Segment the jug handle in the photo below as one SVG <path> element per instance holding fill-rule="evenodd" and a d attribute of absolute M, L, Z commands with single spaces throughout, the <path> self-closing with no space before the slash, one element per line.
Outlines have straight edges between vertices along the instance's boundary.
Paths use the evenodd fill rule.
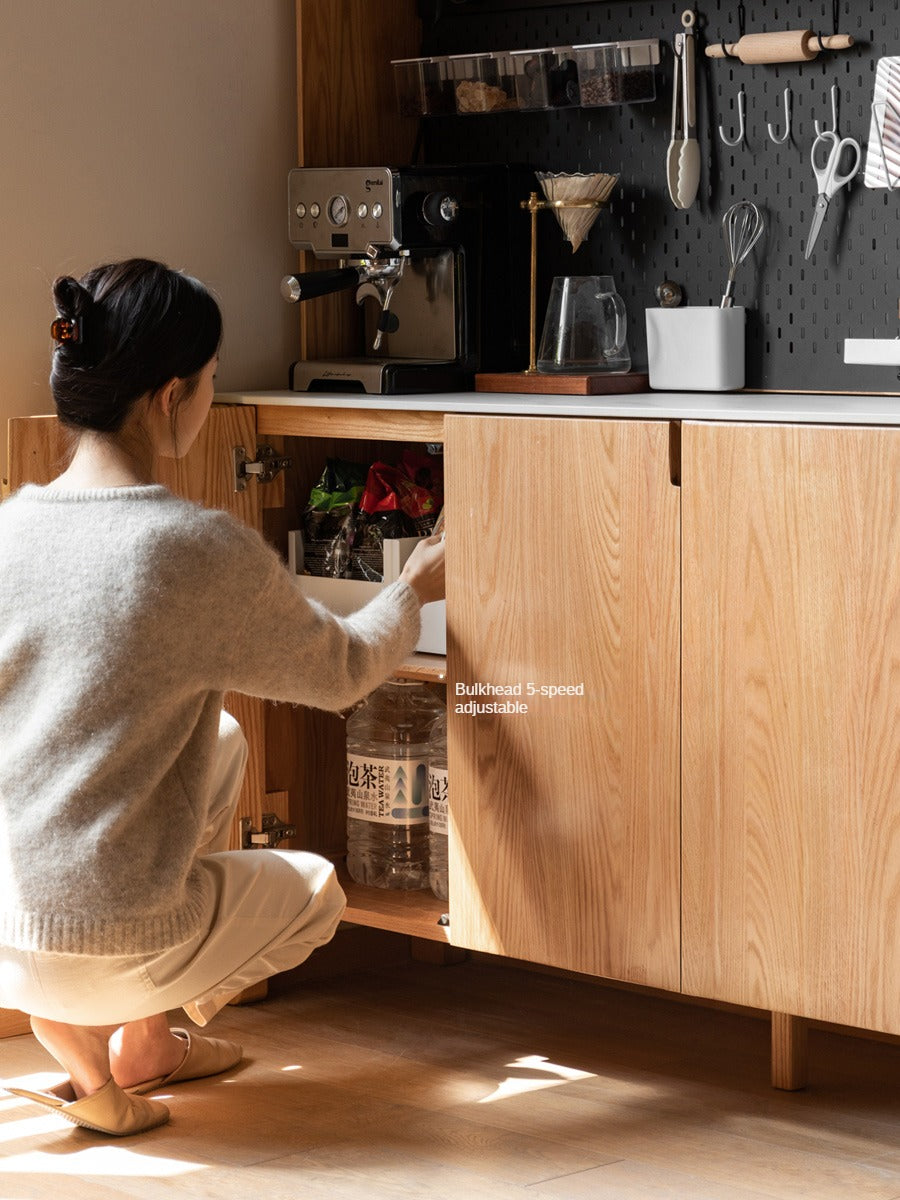
<path fill-rule="evenodd" d="M 625 346 L 627 335 L 627 316 L 625 304 L 620 295 L 616 291 L 603 295 L 602 300 L 604 306 L 611 305 L 615 319 L 615 345 L 606 345 L 602 348 L 605 355 L 619 354 Z"/>

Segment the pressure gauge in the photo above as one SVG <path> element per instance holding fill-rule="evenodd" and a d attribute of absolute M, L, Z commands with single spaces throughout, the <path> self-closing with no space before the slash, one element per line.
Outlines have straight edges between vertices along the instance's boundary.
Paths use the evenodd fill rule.
<path fill-rule="evenodd" d="M 335 195 L 328 201 L 327 210 L 328 218 L 333 225 L 340 227 L 346 225 L 349 219 L 350 207 L 347 197 L 340 195 Z"/>

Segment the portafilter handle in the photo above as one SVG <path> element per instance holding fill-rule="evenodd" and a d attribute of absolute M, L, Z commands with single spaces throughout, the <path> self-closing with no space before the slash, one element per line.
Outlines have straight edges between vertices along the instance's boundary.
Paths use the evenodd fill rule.
<path fill-rule="evenodd" d="M 360 278 L 360 271 L 354 267 L 346 267 L 285 276 L 281 282 L 281 295 L 287 301 L 293 303 L 310 299 L 333 293 L 356 286 Z"/>

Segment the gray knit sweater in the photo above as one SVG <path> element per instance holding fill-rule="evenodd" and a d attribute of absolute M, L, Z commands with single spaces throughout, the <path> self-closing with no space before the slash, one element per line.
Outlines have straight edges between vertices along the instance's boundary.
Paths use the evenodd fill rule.
<path fill-rule="evenodd" d="M 0 947 L 95 955 L 145 953 L 182 943 L 195 933 L 210 901 L 192 864 L 207 822 L 205 806 L 224 690 L 337 711 L 350 705 L 376 687 L 416 644 L 419 628 L 419 599 L 406 583 L 393 584 L 357 615 L 341 620 L 302 596 L 279 559 L 258 534 L 227 515 L 180 500 L 160 485 L 63 492 L 27 485 L 0 506 Z"/>

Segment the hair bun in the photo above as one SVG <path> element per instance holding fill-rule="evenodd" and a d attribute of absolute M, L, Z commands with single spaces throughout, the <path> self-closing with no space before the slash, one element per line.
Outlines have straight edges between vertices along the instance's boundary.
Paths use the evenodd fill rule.
<path fill-rule="evenodd" d="M 53 296 L 57 311 L 63 318 L 83 318 L 94 304 L 93 298 L 88 290 L 77 280 L 70 276 L 60 276 L 53 283 Z"/>

